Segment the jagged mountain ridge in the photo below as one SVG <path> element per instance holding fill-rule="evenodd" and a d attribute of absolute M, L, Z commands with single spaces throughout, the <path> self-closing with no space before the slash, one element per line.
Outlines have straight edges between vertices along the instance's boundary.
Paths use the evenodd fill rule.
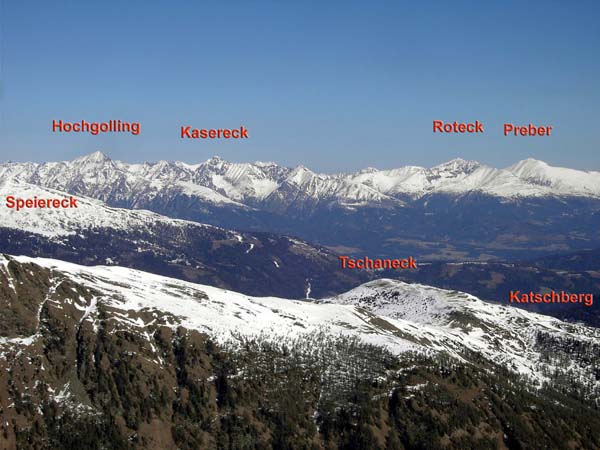
<path fill-rule="evenodd" d="M 316 202 L 335 202 L 342 205 L 353 206 L 376 202 L 400 204 L 406 197 L 417 198 L 436 193 L 459 194 L 478 192 L 505 198 L 548 196 L 569 196 L 600 197 L 600 172 L 589 172 L 553 167 L 542 161 L 531 159 L 524 160 L 504 169 L 497 169 L 471 161 L 456 159 L 429 169 L 415 166 L 408 166 L 390 170 L 366 169 L 358 172 L 329 175 L 316 173 L 303 166 L 293 168 L 283 167 L 273 163 L 230 163 L 216 156 L 200 164 L 161 161 L 154 163 L 131 164 L 112 160 L 99 151 L 72 161 L 40 164 L 28 163 L 5 163 L 0 166 L 0 174 L 3 178 L 14 177 L 47 187 L 89 196 L 112 202 L 126 202 L 133 207 L 158 195 L 187 194 L 212 203 L 240 207 L 293 202 L 300 197 Z"/>
<path fill-rule="evenodd" d="M 256 295 L 278 295 L 283 297 L 302 298 L 308 295 L 319 296 L 341 292 L 366 280 L 365 274 L 340 271 L 336 255 L 326 249 L 295 238 L 267 233 L 238 232 L 200 223 L 168 218 L 152 212 L 109 207 L 99 200 L 76 196 L 78 207 L 70 209 L 36 208 L 17 210 L 4 207 L 0 218 L 0 247 L 2 251 L 33 256 L 55 257 L 82 264 L 94 265 L 101 264 L 122 265 L 195 282 L 205 283 Z M 67 193 L 14 180 L 0 181 L 0 198 L 10 195 L 22 198 L 69 198 Z"/>

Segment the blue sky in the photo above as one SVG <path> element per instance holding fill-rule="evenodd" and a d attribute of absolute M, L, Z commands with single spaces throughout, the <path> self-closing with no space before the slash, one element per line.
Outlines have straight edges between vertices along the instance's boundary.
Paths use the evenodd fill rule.
<path fill-rule="evenodd" d="M 217 154 L 233 161 L 269 160 L 288 165 L 303 164 L 318 171 L 347 171 L 369 166 L 388 168 L 409 164 L 431 166 L 458 156 L 501 167 L 530 156 L 555 164 L 586 169 L 600 169 L 600 2 L 492 2 L 308 1 L 88 2 L 60 1 L 14 2 L 0 0 L 1 53 L 0 160 L 41 161 L 69 159 L 97 150 L 126 161 L 182 160 L 196 163 Z M 141 136 L 55 134 L 50 131 L 52 119 L 100 121 L 118 119 L 142 122 Z M 249 129 L 250 139 L 237 141 L 181 140 L 178 135 L 181 124 L 202 128 L 232 128 L 244 125 Z M 432 120 L 484 121 L 486 132 L 482 135 L 433 135 Z M 554 125 L 553 136 L 547 138 L 503 137 L 502 123 Z"/>

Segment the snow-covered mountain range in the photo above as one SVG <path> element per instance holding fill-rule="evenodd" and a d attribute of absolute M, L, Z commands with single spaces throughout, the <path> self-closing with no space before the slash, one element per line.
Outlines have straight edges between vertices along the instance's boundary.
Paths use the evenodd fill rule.
<path fill-rule="evenodd" d="M 272 163 L 231 163 L 216 157 L 195 165 L 178 162 L 165 162 L 133 164 L 112 160 L 100 151 L 68 162 L 28 163 L 0 163 L 0 179 L 5 183 L 23 183 L 99 200 L 111 207 L 148 210 L 170 217 L 215 225 L 223 228 L 290 235 L 331 248 L 337 253 L 394 257 L 410 255 L 429 260 L 463 260 L 518 259 L 600 247 L 600 172 L 588 172 L 552 167 L 544 162 L 528 159 L 505 169 L 496 169 L 471 161 L 457 159 L 433 168 L 407 167 L 390 170 L 367 169 L 354 173 L 328 175 L 315 173 L 305 167 L 288 168 Z"/>
<path fill-rule="evenodd" d="M 600 329 L 565 323 L 553 318 L 504 306 L 488 304 L 468 294 L 389 280 L 379 280 L 367 283 L 345 294 L 317 302 L 287 300 L 273 297 L 253 297 L 208 286 L 195 284 L 120 267 L 85 267 L 56 260 L 3 255 L 0 259 L 0 284 L 5 292 L 2 307 L 10 309 L 33 283 L 44 291 L 40 297 L 42 304 L 28 305 L 40 314 L 42 310 L 59 309 L 66 314 L 74 314 L 74 324 L 80 328 L 84 322 L 96 330 L 101 321 L 112 320 L 120 327 L 150 339 L 156 327 L 165 326 L 175 329 L 180 326 L 204 333 L 221 342 L 245 336 L 259 336 L 280 342 L 319 332 L 354 336 L 365 342 L 386 347 L 396 354 L 410 350 L 422 352 L 445 352 L 462 361 L 468 361 L 471 355 L 476 353 L 493 362 L 542 382 L 561 373 L 592 389 L 598 389 L 600 384 L 593 376 Z M 12 334 L 0 338 L 0 347 L 36 345 L 39 331 L 32 334 Z M 542 343 L 553 339 L 563 344 L 571 343 L 580 353 L 569 354 L 569 346 L 554 346 L 552 354 L 545 352 Z M 160 365 L 160 352 L 153 347 L 155 354 L 147 356 Z M 40 280 L 48 277 L 48 282 L 40 286 Z M 561 366 L 566 358 L 568 365 Z"/>
<path fill-rule="evenodd" d="M 413 199 L 436 193 L 459 194 L 478 192 L 504 198 L 551 196 L 579 196 L 600 198 L 600 173 L 553 167 L 542 161 L 527 159 L 503 169 L 492 168 L 475 162 L 456 159 L 432 168 L 408 166 L 390 170 L 365 169 L 355 173 L 329 174 L 316 173 L 303 166 L 293 168 L 283 167 L 273 163 L 233 163 L 214 157 L 200 164 L 161 161 L 156 163 L 131 164 L 112 160 L 100 151 L 68 162 L 30 163 L 5 163 L 0 165 L 0 178 L 17 178 L 30 183 L 97 198 L 113 204 L 126 203 L 134 208 L 155 198 L 183 194 L 208 202 L 233 207 L 253 207 L 269 205 L 287 205 L 301 200 L 315 202 L 332 202 L 340 205 L 351 206 L 389 202 L 397 204 L 408 198 Z"/>

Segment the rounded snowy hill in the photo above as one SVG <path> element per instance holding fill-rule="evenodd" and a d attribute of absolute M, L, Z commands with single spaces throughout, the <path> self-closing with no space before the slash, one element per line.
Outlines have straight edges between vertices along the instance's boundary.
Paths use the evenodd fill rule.
<path fill-rule="evenodd" d="M 495 362 L 508 365 L 517 371 L 534 375 L 539 361 L 539 342 L 550 336 L 559 341 L 581 340 L 588 343 L 591 348 L 596 348 L 600 343 L 600 330 L 562 322 L 557 319 L 507 306 L 487 303 L 472 295 L 461 292 L 441 289 L 419 284 L 410 284 L 394 280 L 382 279 L 366 283 L 348 292 L 326 300 L 331 303 L 354 306 L 387 319 L 427 347 L 458 354 L 466 348 L 483 355 Z"/>

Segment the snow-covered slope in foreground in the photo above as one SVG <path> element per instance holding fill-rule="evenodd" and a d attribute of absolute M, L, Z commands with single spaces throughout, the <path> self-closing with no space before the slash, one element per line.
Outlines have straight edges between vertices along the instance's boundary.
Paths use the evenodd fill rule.
<path fill-rule="evenodd" d="M 548 379 L 548 374 L 565 371 L 580 380 L 589 382 L 593 376 L 594 360 L 581 352 L 583 348 L 597 349 L 600 342 L 600 330 L 579 325 L 565 323 L 553 318 L 508 307 L 488 304 L 467 294 L 389 280 L 379 280 L 365 284 L 345 294 L 316 303 L 268 297 L 252 297 L 225 290 L 186 282 L 119 267 L 86 267 L 49 259 L 4 256 L 0 261 L 0 281 L 6 275 L 10 283 L 13 278 L 9 262 L 13 259 L 24 271 L 29 270 L 23 264 L 31 263 L 54 271 L 51 277 L 53 284 L 46 302 L 67 302 L 85 313 L 83 319 L 98 324 L 97 307 L 102 304 L 112 312 L 110 319 L 143 334 L 147 326 L 158 321 L 204 332 L 219 340 L 231 339 L 235 335 L 262 335 L 272 339 L 284 340 L 319 331 L 356 336 L 366 342 L 384 346 L 396 353 L 412 350 L 428 352 L 447 352 L 457 358 L 469 360 L 474 352 L 493 362 L 504 365 L 516 372 L 528 375 L 541 381 Z M 92 293 L 89 300 L 75 294 L 70 298 L 52 296 L 66 280 L 84 287 Z M 565 356 L 562 342 L 577 343 L 578 353 L 566 354 L 570 364 L 562 368 L 557 361 Z M 4 344 L 32 344 L 36 335 L 2 340 Z M 540 346 L 541 338 L 546 342 L 550 339 L 559 343 L 550 355 Z"/>
<path fill-rule="evenodd" d="M 420 347 L 408 339 L 400 339 L 395 334 L 396 329 L 391 325 L 382 326 L 374 315 L 353 306 L 331 304 L 327 305 L 270 297 L 253 297 L 209 286 L 191 283 L 122 267 L 110 266 L 87 267 L 52 259 L 39 258 L 0 256 L 0 278 L 4 275 L 11 279 L 8 262 L 13 259 L 21 263 L 32 263 L 45 268 L 55 270 L 53 292 L 57 289 L 63 280 L 69 280 L 92 290 L 95 296 L 89 303 L 79 296 L 73 299 L 78 309 L 87 311 L 85 320 L 98 321 L 95 311 L 99 303 L 114 309 L 113 320 L 121 321 L 124 327 L 134 327 L 143 330 L 147 324 L 140 316 L 139 312 L 152 312 L 154 318 L 161 316 L 171 325 L 184 327 L 206 333 L 219 341 L 230 340 L 234 334 L 249 336 L 262 334 L 276 338 L 291 337 L 326 329 L 331 332 L 356 335 L 370 343 L 386 346 L 396 352 Z M 53 301 L 50 295 L 47 301 Z"/>

